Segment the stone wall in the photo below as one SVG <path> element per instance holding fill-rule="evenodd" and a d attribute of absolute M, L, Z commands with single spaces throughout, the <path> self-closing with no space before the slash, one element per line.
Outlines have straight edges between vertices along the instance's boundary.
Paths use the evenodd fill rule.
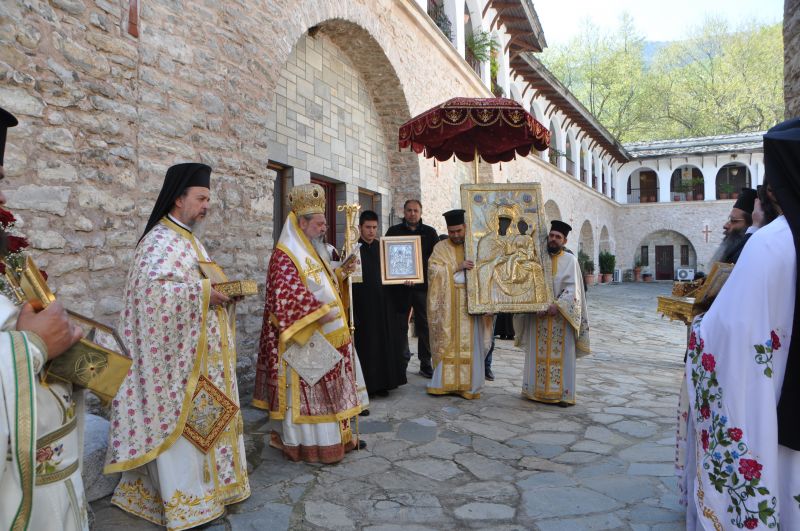
<path fill-rule="evenodd" d="M 785 0 L 783 38 L 784 36 L 784 88 L 786 107 L 786 118 L 800 117 L 800 0 Z"/>
<path fill-rule="evenodd" d="M 497 168 L 494 173 L 496 182 L 539 182 L 542 186 L 542 198 L 545 203 L 551 202 L 550 210 L 554 204 L 562 219 L 573 227 L 573 231 L 569 236 L 567 246 L 575 252 L 579 249 L 581 227 L 588 222 L 593 236 L 589 244 L 584 246 L 586 253 L 593 257 L 596 265 L 600 248 L 600 235 L 605 226 L 610 235 L 608 246 L 613 253 L 618 245 L 616 234 L 616 212 L 619 206 L 609 198 L 537 156 L 530 156 L 524 159 L 518 159 L 502 166 L 502 172 Z"/>
<path fill-rule="evenodd" d="M 110 324 L 116 323 L 128 263 L 160 187 L 167 166 L 195 159 L 212 165 L 213 205 L 200 237 L 230 277 L 263 279 L 273 243 L 276 172 L 267 167 L 272 157 L 309 174 L 313 171 L 338 181 L 344 191 L 336 200 L 353 201 L 361 187 L 381 193 L 384 217 L 400 214 L 405 198 L 421 198 L 425 221 L 444 231 L 441 213 L 459 205 L 459 184 L 474 181 L 473 165 L 453 161 L 437 164 L 396 147 L 398 126 L 409 118 L 453 96 L 490 96 L 488 90 L 415 2 L 404 0 L 322 0 L 202 3 L 185 0 L 151 0 L 141 3 L 138 39 L 126 33 L 128 0 L 15 0 L 0 2 L 0 105 L 18 115 L 21 125 L 10 131 L 5 166 L 9 203 L 20 219 L 20 227 L 31 239 L 35 259 L 50 273 L 51 283 L 68 306 Z M 587 220 L 592 228 L 592 256 L 597 255 L 604 226 L 609 234 L 608 244 L 620 264 L 645 234 L 631 233 L 629 227 L 659 227 L 659 218 L 684 215 L 683 205 L 647 206 L 629 211 L 536 156 L 498 165 L 480 164 L 480 182 L 542 182 L 544 199 L 555 202 L 563 219 L 579 229 Z M 239 373 L 245 390 L 253 375 L 252 364 L 262 320 L 263 294 L 240 303 L 238 309 Z M 347 123 L 360 113 L 363 129 L 347 132 Z M 728 210 L 709 216 L 710 226 L 718 226 Z M 572 237 L 570 247 L 577 249 L 578 237 Z M 328 60 L 332 68 L 318 68 Z"/>
<path fill-rule="evenodd" d="M 6 160 L 10 205 L 20 218 L 20 229 L 30 237 L 37 262 L 50 273 L 51 283 L 68 306 L 111 324 L 116 323 L 128 263 L 160 187 L 166 168 L 179 161 L 200 160 L 213 166 L 213 207 L 200 236 L 215 258 L 231 276 L 263 279 L 272 246 L 275 173 L 267 168 L 271 152 L 279 153 L 277 142 L 270 143 L 270 115 L 275 112 L 279 81 L 298 43 L 311 32 L 336 47 L 349 58 L 351 82 L 357 76 L 372 103 L 367 153 L 373 158 L 372 174 L 345 175 L 349 201 L 362 176 L 370 185 L 381 179 L 389 197 L 383 203 L 397 212 L 406 197 L 422 197 L 427 217 L 436 217 L 450 205 L 455 166 L 446 164 L 439 177 L 432 164 L 409 152 L 399 153 L 395 145 L 398 126 L 412 115 L 455 95 L 489 95 L 487 90 L 416 3 L 399 0 L 241 2 L 208 4 L 181 0 L 156 0 L 141 3 L 138 39 L 127 34 L 127 0 L 55 0 L 51 2 L 18 0 L 0 3 L 0 104 L 20 117 L 20 126 L 10 131 Z M 240 373 L 245 381 L 252 377 L 252 361 L 262 320 L 263 297 L 253 297 L 238 307 Z M 325 146 L 314 145 L 314 156 L 324 161 Z M 374 150 L 382 135 L 385 145 L 383 157 Z M 322 127 L 330 126 L 323 110 Z"/>
<path fill-rule="evenodd" d="M 617 243 L 617 267 L 621 269 L 630 269 L 634 267 L 635 259 L 641 245 L 648 245 L 650 235 L 658 231 L 672 231 L 681 235 L 687 239 L 696 253 L 696 268 L 708 272 L 710 266 L 709 261 L 722 240 L 722 227 L 735 201 L 729 200 L 716 201 L 664 203 L 631 204 L 620 206 L 617 211 L 615 236 Z M 650 265 L 651 273 L 655 271 L 654 255 L 651 255 Z M 676 262 L 681 258 L 677 246 L 674 255 Z M 708 242 L 705 241 L 706 235 L 703 231 L 708 229 Z"/>
<path fill-rule="evenodd" d="M 344 184 L 338 196 L 339 202 L 353 202 L 358 191 L 365 190 L 377 193 L 384 197 L 390 197 L 393 189 L 388 158 L 388 147 L 379 116 L 369 91 L 349 57 L 340 50 L 326 34 L 319 32 L 313 37 L 305 35 L 298 41 L 280 74 L 272 107 L 268 115 L 269 160 L 291 168 L 296 184 L 300 184 L 297 173 L 301 172 Z M 275 212 L 277 223 L 282 223 L 286 213 Z M 342 240 L 339 236 L 336 244 L 341 246 Z M 339 225 L 344 226 L 344 218 Z"/>

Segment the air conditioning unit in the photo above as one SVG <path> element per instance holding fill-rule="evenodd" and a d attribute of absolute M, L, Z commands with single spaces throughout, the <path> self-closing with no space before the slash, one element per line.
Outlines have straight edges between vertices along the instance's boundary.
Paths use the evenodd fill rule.
<path fill-rule="evenodd" d="M 622 282 L 622 270 L 617 268 L 618 269 L 614 269 L 613 278 L 613 282 L 618 283 Z"/>
<path fill-rule="evenodd" d="M 695 274 L 695 270 L 690 268 L 677 268 L 676 280 L 685 281 L 690 281 L 694 279 Z"/>

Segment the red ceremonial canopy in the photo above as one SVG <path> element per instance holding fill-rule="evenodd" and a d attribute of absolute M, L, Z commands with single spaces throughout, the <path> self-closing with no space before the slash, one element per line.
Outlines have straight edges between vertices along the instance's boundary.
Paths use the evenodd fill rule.
<path fill-rule="evenodd" d="M 431 109 L 403 124 L 399 131 L 399 145 L 401 149 L 409 147 L 417 153 L 424 153 L 426 157 L 442 161 L 450 159 L 453 155 L 465 162 L 473 161 L 476 151 L 483 160 L 490 163 L 511 161 L 518 154 L 525 157 L 534 149 L 541 151 L 549 148 L 550 132 L 514 100 L 502 98 L 454 98 Z"/>

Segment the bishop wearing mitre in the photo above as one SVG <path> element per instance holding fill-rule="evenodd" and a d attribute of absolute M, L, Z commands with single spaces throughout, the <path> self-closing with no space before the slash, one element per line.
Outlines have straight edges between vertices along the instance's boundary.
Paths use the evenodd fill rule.
<path fill-rule="evenodd" d="M 304 184 L 293 188 L 287 197 L 291 208 L 268 266 L 265 309 L 257 367 L 253 405 L 269 411 L 271 419 L 281 422 L 281 434 L 274 430 L 270 435 L 270 446 L 280 449 L 287 458 L 294 461 L 333 463 L 342 460 L 346 452 L 360 445 L 351 428 L 351 418 L 363 409 L 358 397 L 356 377 L 357 364 L 340 289 L 346 275 L 342 267 L 333 268 L 324 239 L 326 228 L 324 189 L 316 184 Z"/>

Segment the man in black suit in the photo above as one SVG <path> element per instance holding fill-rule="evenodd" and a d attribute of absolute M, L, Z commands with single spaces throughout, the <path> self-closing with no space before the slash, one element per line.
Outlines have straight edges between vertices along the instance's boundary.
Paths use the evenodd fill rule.
<path fill-rule="evenodd" d="M 420 201 L 416 199 L 408 199 L 404 205 L 404 217 L 401 223 L 391 226 L 386 232 L 385 236 L 420 236 L 423 265 L 424 280 L 423 284 L 413 284 L 409 282 L 403 285 L 393 286 L 390 291 L 396 315 L 394 319 L 397 324 L 400 337 L 407 343 L 409 311 L 413 308 L 415 330 L 418 337 L 418 357 L 420 361 L 420 374 L 430 379 L 433 374 L 430 349 L 426 306 L 427 302 L 427 271 L 428 261 L 434 246 L 438 241 L 438 234 L 434 228 L 422 223 L 422 206 Z M 410 355 L 407 345 L 405 351 Z"/>

